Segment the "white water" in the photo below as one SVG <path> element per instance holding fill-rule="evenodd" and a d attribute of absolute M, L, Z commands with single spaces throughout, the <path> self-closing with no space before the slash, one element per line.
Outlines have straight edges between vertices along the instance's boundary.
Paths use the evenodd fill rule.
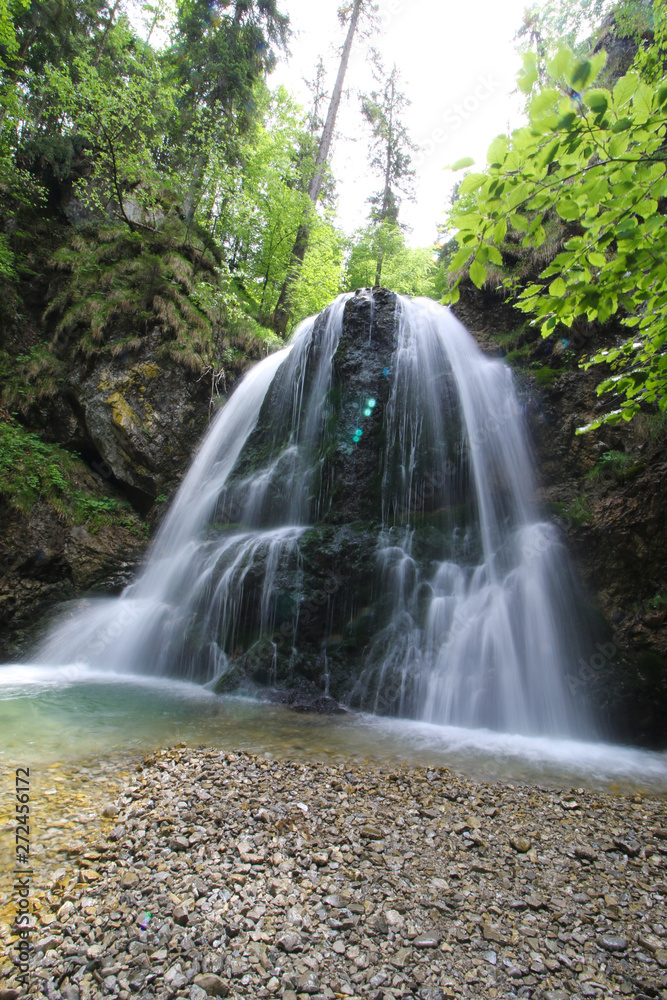
<path fill-rule="evenodd" d="M 538 517 L 534 505 L 533 466 L 510 370 L 485 356 L 452 314 L 429 300 L 398 301 L 397 343 L 391 373 L 391 388 L 384 415 L 385 445 L 382 474 L 383 526 L 378 539 L 377 572 L 393 608 L 390 623 L 374 636 L 351 704 L 366 709 L 398 708 L 430 725 L 421 731 L 457 744 L 458 732 L 476 730 L 490 753 L 502 753 L 502 741 L 482 735 L 490 730 L 534 737 L 595 737 L 585 706 L 571 698 L 566 681 L 581 656 L 578 590 L 556 528 Z M 299 561 L 299 541 L 311 518 L 318 518 L 321 499 L 313 496 L 327 395 L 347 297 L 342 295 L 321 319 L 303 322 L 287 348 L 265 359 L 249 372 L 212 425 L 154 543 L 140 578 L 117 599 L 86 600 L 67 612 L 42 645 L 35 658 L 41 672 L 81 664 L 108 677 L 139 674 L 209 681 L 227 669 L 229 661 L 247 646 L 247 635 L 270 637 L 274 628 L 277 581 L 284 566 Z M 240 482 L 238 472 L 245 444 L 261 418 L 282 441 L 260 469 L 248 468 Z M 420 570 L 413 548 L 415 527 L 429 516 L 445 540 L 438 558 Z M 329 663 L 322 655 L 322 689 L 329 684 Z"/>
<path fill-rule="evenodd" d="M 299 539 L 307 494 L 310 450 L 319 429 L 323 399 L 330 380 L 331 361 L 340 333 L 345 296 L 329 309 L 327 322 L 321 323 L 317 345 L 313 343 L 314 318 L 302 322 L 286 348 L 269 356 L 250 370 L 211 426 L 153 544 L 143 573 L 118 599 L 87 600 L 64 616 L 37 651 L 36 662 L 54 664 L 83 663 L 112 671 L 148 673 L 208 681 L 225 670 L 228 650 L 237 646 L 239 624 L 248 610 L 244 585 L 248 576 L 263 574 L 263 588 L 257 623 L 262 634 L 272 631 L 272 583 L 279 565 L 291 555 Z M 265 397 L 281 365 L 287 366 L 273 402 L 283 419 L 291 419 L 290 443 L 271 468 L 252 477 L 239 501 L 226 495 L 226 482 L 258 420 Z M 293 487 L 279 514 L 271 510 L 268 494 L 276 467 L 288 458 Z M 307 361 L 316 350 L 315 376 L 306 388 Z M 234 529 L 236 522 L 257 527 L 250 531 Z"/>
<path fill-rule="evenodd" d="M 585 706 L 571 697 L 566 682 L 581 656 L 577 585 L 571 573 L 567 554 L 554 526 L 539 519 L 534 510 L 533 464 L 509 368 L 483 355 L 468 332 L 448 311 L 429 300 L 400 300 L 393 387 L 386 418 L 388 429 L 383 490 L 385 536 L 378 555 L 387 585 L 395 597 L 391 624 L 378 636 L 357 691 L 363 703 L 365 685 L 371 684 L 376 693 L 374 707 L 388 700 L 387 685 L 394 687 L 403 710 L 412 703 L 425 721 L 447 725 L 491 728 L 514 733 L 561 735 L 594 734 Z M 465 522 L 452 529 L 461 541 L 443 561 L 434 563 L 428 576 L 420 576 L 412 553 L 413 527 L 392 528 L 393 520 L 417 519 L 427 495 L 438 494 L 444 512 L 455 507 L 462 490 L 473 498 Z M 423 468 L 425 446 L 431 449 L 427 469 Z M 465 558 L 476 548 L 478 559 Z M 425 624 L 419 621 L 427 604 Z M 457 547 L 464 557 L 453 558 Z"/>

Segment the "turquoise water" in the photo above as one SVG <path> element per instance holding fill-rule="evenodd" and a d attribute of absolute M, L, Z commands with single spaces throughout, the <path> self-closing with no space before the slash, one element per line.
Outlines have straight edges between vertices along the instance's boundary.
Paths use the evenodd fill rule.
<path fill-rule="evenodd" d="M 667 755 L 605 744 L 511 735 L 356 714 L 326 717 L 295 713 L 283 707 L 241 698 L 220 698 L 199 685 L 91 670 L 83 666 L 59 667 L 12 665 L 0 667 L 0 763 L 8 766 L 33 765 L 58 760 L 76 762 L 183 742 L 288 758 L 349 761 L 351 768 L 364 761 L 445 766 L 479 779 L 648 790 L 659 794 L 667 792 Z"/>

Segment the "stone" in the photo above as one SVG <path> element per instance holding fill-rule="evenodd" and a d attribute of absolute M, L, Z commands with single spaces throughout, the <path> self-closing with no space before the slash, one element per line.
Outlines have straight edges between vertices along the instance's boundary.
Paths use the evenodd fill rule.
<path fill-rule="evenodd" d="M 574 854 L 577 858 L 591 862 L 595 861 L 597 857 L 597 851 L 592 846 L 578 844 L 574 846 Z"/>
<path fill-rule="evenodd" d="M 609 933 L 604 933 L 599 939 L 600 945 L 606 950 L 612 952 L 622 952 L 628 949 L 627 941 L 623 938 L 617 935 Z"/>
<path fill-rule="evenodd" d="M 297 985 L 297 993 L 305 993 L 311 995 L 318 993 L 320 988 L 320 983 L 317 975 L 311 971 L 299 977 Z"/>
<path fill-rule="evenodd" d="M 360 832 L 362 836 L 371 839 L 384 839 L 384 832 L 378 827 L 370 824 L 366 824 L 361 827 Z"/>
<path fill-rule="evenodd" d="M 422 934 L 418 936 L 412 941 L 413 947 L 420 949 L 432 949 L 438 947 L 441 939 L 439 933 L 431 931 Z"/>
<path fill-rule="evenodd" d="M 527 838 L 523 836 L 512 836 L 510 839 L 510 845 L 516 852 L 524 854 L 528 852 L 531 848 L 531 841 Z"/>
<path fill-rule="evenodd" d="M 296 951 L 301 948 L 301 939 L 300 935 L 294 932 L 285 932 L 277 938 L 276 943 L 279 948 L 288 954 Z"/>
<path fill-rule="evenodd" d="M 229 985 L 219 976 L 214 974 L 206 973 L 195 976 L 194 982 L 200 989 L 204 990 L 207 996 L 220 997 L 226 997 L 229 993 Z"/>
<path fill-rule="evenodd" d="M 630 857 L 635 857 L 640 853 L 641 847 L 639 842 L 632 838 L 614 838 L 613 841 L 615 847 Z"/>
<path fill-rule="evenodd" d="M 130 889 L 136 887 L 140 880 L 139 876 L 134 872 L 129 870 L 122 873 L 120 880 L 121 889 Z"/>

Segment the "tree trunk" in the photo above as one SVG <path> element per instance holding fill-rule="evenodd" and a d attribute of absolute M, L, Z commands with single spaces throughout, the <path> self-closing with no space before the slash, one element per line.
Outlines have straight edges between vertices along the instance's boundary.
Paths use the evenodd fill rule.
<path fill-rule="evenodd" d="M 341 57 L 336 80 L 329 105 L 326 120 L 319 145 L 312 178 L 309 184 L 308 194 L 313 206 L 317 205 L 324 176 L 324 169 L 330 153 L 346 73 L 352 46 L 364 0 L 355 0 Z M 309 238 L 309 226 L 306 217 L 299 227 L 290 259 L 290 264 L 274 311 L 273 322 L 274 329 L 284 336 L 290 316 L 292 291 L 308 248 Z"/>

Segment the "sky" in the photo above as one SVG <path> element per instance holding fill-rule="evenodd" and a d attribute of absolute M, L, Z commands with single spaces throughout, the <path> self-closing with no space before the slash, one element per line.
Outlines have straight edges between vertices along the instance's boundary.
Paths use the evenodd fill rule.
<path fill-rule="evenodd" d="M 512 42 L 529 0 L 470 0 L 445 3 L 441 0 L 379 0 L 382 31 L 371 40 L 381 54 L 387 70 L 396 62 L 401 76 L 402 88 L 412 102 L 404 119 L 414 143 L 422 149 L 414 155 L 416 201 L 402 201 L 399 219 L 411 227 L 406 239 L 412 246 L 429 246 L 435 242 L 438 224 L 443 222 L 453 183 L 462 177 L 442 168 L 465 156 L 473 156 L 478 164 L 485 164 L 487 148 L 496 134 L 521 125 L 520 99 L 516 94 L 516 75 L 521 63 Z M 332 168 L 337 181 L 339 225 L 349 234 L 366 221 L 369 195 L 381 187 L 381 180 L 370 173 L 367 136 L 360 113 L 359 92 L 372 89 L 373 83 L 367 56 L 369 42 L 356 38 L 346 78 L 347 92 L 339 112 Z M 283 84 L 305 105 L 310 100 L 302 78 L 312 78 L 319 54 L 329 70 L 328 85 L 332 88 L 344 35 L 336 14 L 341 0 L 281 0 L 280 9 L 289 14 L 294 33 L 289 61 L 282 60 L 268 81 L 271 87 Z"/>

